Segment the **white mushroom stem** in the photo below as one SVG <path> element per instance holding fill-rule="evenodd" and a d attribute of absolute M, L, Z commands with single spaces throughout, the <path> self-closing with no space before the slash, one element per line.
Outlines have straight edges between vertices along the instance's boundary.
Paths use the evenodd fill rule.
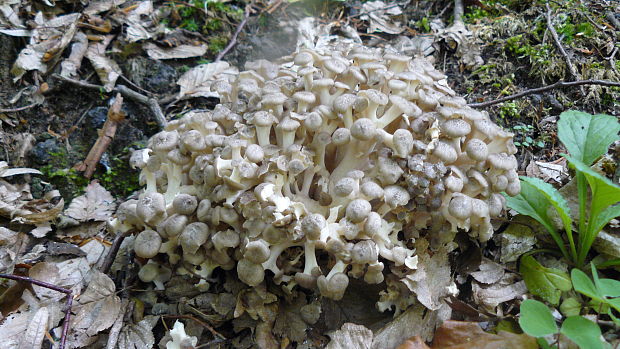
<path fill-rule="evenodd" d="M 342 260 L 338 260 L 334 266 L 332 268 L 326 277 L 327 280 L 330 280 L 332 276 L 338 273 L 344 273 L 345 270 L 348 265 L 343 262 Z"/>
<path fill-rule="evenodd" d="M 304 245 L 304 254 L 305 260 L 303 273 L 308 275 L 312 275 L 312 271 L 316 268 L 320 269 L 317 262 L 316 257 L 316 252 L 315 247 L 316 243 L 313 241 L 306 241 Z"/>
<path fill-rule="evenodd" d="M 283 272 L 277 265 L 277 259 L 285 249 L 295 245 L 291 242 L 287 241 L 271 246 L 270 251 L 270 256 L 268 260 L 262 263 L 262 265 L 265 270 L 269 270 L 273 272 L 276 278 L 281 276 Z"/>
<path fill-rule="evenodd" d="M 258 144 L 262 147 L 266 146 L 270 144 L 270 139 L 271 125 L 267 126 L 255 126 L 256 128 L 256 134 L 258 142 Z"/>
<path fill-rule="evenodd" d="M 166 192 L 164 196 L 166 204 L 167 205 L 171 204 L 174 198 L 180 191 L 182 172 L 181 166 L 174 163 L 170 164 L 165 164 L 165 170 L 167 177 L 167 187 Z"/>
<path fill-rule="evenodd" d="M 401 108 L 397 105 L 393 104 L 376 123 L 377 128 L 379 129 L 383 129 L 403 114 L 403 112 Z"/>

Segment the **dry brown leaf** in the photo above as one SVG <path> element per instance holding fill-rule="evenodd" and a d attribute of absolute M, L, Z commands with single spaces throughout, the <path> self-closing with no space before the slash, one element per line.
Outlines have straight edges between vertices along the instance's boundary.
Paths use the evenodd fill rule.
<path fill-rule="evenodd" d="M 89 60 L 97 73 L 103 85 L 106 92 L 110 92 L 115 87 L 116 81 L 122 73 L 121 69 L 115 61 L 106 56 L 106 48 L 114 37 L 114 35 L 106 35 L 108 36 L 103 36 L 101 41 L 91 41 L 85 55 Z"/>
<path fill-rule="evenodd" d="M 69 206 L 65 211 L 65 215 L 80 221 L 87 221 L 91 220 L 98 221 L 105 221 L 112 216 L 116 207 L 114 199 L 110 193 L 96 181 L 93 181 L 86 187 L 85 194 L 74 199 L 72 201 Z"/>
<path fill-rule="evenodd" d="M 430 348 L 424 341 L 420 336 L 415 336 L 408 339 L 396 348 L 399 349 L 430 349 Z"/>
<path fill-rule="evenodd" d="M 400 21 L 393 20 L 402 14 L 402 9 L 398 6 L 388 6 L 382 1 L 370 1 L 363 4 L 362 12 L 366 14 L 360 16 L 360 19 L 369 21 L 369 25 L 367 29 L 367 33 L 380 32 L 391 34 L 399 34 L 403 32 L 405 28 Z"/>
<path fill-rule="evenodd" d="M 221 61 L 217 62 L 199 65 L 191 69 L 182 75 L 177 82 L 180 87 L 179 98 L 188 97 L 219 97 L 219 94 L 215 91 L 211 91 L 211 85 L 217 80 L 231 78 L 238 74 L 238 70 L 234 67 L 232 67 L 226 62 Z"/>
<path fill-rule="evenodd" d="M 34 349 L 41 348 L 44 337 L 48 329 L 49 313 L 47 307 L 39 308 L 33 316 L 28 325 L 22 339 L 19 344 L 18 349 Z"/>
<path fill-rule="evenodd" d="M 171 48 L 163 48 L 158 46 L 153 43 L 146 43 L 143 47 L 146 51 L 149 57 L 153 59 L 161 60 L 168 59 L 181 59 L 202 56 L 207 52 L 208 45 L 204 44 L 196 46 L 184 44 Z"/>
<path fill-rule="evenodd" d="M 64 49 L 71 41 L 77 29 L 77 25 L 80 15 L 79 13 L 75 13 L 57 17 L 47 20 L 41 11 L 40 12 L 35 15 L 34 22 L 36 26 L 32 33 L 28 46 L 21 51 L 12 68 L 12 72 L 16 80 L 22 77 L 27 71 L 36 70 L 46 73 L 49 65 L 62 53 Z"/>
<path fill-rule="evenodd" d="M 477 281 L 486 284 L 492 284 L 499 281 L 504 275 L 505 271 L 503 266 L 490 260 L 484 257 L 479 267 L 479 271 L 472 272 L 470 275 Z"/>
<path fill-rule="evenodd" d="M 27 311 L 21 311 L 23 312 L 18 312 L 8 315 L 0 325 L 0 336 L 2 343 L 2 349 L 16 349 L 21 341 L 33 314 Z"/>
<path fill-rule="evenodd" d="M 77 298 L 77 305 L 75 308 L 76 314 L 72 321 L 72 329 L 77 332 L 85 331 L 88 335 L 92 336 L 112 326 L 116 319 L 120 310 L 121 304 L 120 299 L 115 293 L 116 289 L 113 281 L 106 275 L 98 271 L 92 271 L 92 278 L 85 292 Z"/>
<path fill-rule="evenodd" d="M 473 282 L 472 287 L 473 295 L 476 302 L 484 307 L 488 311 L 493 313 L 495 308 L 500 304 L 517 298 L 523 295 L 528 291 L 524 281 L 516 281 L 520 279 L 515 273 L 504 274 L 501 280 L 494 284 L 488 286 Z"/>
<path fill-rule="evenodd" d="M 441 300 L 449 293 L 448 287 L 452 284 L 452 279 L 448 257 L 448 253 L 444 245 L 430 256 L 428 252 L 428 242 L 424 239 L 418 239 L 416 242 L 416 251 L 418 251 L 418 269 L 414 272 L 406 276 L 402 281 L 411 291 L 415 293 L 419 301 L 429 309 L 434 310 L 438 309 L 442 304 Z"/>
<path fill-rule="evenodd" d="M 29 277 L 62 287 L 64 286 L 59 284 L 61 279 L 59 269 L 54 263 L 41 262 L 36 264 L 31 268 L 30 268 L 28 273 Z M 48 288 L 36 285 L 32 285 L 35 295 L 40 299 L 59 300 L 66 296 L 65 294 Z"/>
<path fill-rule="evenodd" d="M 432 348 L 437 349 L 487 349 L 508 348 L 531 349 L 537 349 L 538 345 L 535 338 L 524 334 L 517 334 L 501 331 L 497 334 L 488 333 L 483 331 L 477 323 L 448 320 L 442 326 L 437 329 L 433 343 Z"/>
<path fill-rule="evenodd" d="M 372 344 L 373 336 L 373 332 L 364 326 L 351 323 L 344 323 L 340 330 L 335 331 L 328 335 L 330 336 L 331 340 L 326 347 L 326 349 L 347 349 L 351 348 L 362 349 L 370 349 Z"/>

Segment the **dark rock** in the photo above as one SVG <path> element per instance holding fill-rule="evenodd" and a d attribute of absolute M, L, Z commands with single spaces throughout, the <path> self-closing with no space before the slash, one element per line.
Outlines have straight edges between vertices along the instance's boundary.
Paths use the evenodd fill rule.
<path fill-rule="evenodd" d="M 137 58 L 130 59 L 124 67 L 130 80 L 142 88 L 153 93 L 162 94 L 171 93 L 176 86 L 176 82 L 178 78 L 178 74 L 174 68 L 160 61 L 150 59 L 143 57 L 135 57 Z"/>
<path fill-rule="evenodd" d="M 86 115 L 86 126 L 94 130 L 102 128 L 107 118 L 108 108 L 102 106 L 100 107 L 96 107 L 88 111 Z"/>
<path fill-rule="evenodd" d="M 35 163 L 39 165 L 45 165 L 49 164 L 53 159 L 52 154 L 60 152 L 62 150 L 60 145 L 55 138 L 51 138 L 41 142 L 37 143 L 32 149 L 30 153 L 30 159 Z"/>

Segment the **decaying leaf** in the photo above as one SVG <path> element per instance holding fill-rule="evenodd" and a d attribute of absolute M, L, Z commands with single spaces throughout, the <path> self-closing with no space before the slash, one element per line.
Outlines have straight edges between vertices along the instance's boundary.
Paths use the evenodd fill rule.
<path fill-rule="evenodd" d="M 42 307 L 37 310 L 30 321 L 22 338 L 18 347 L 18 349 L 34 349 L 41 348 L 42 343 L 45 335 L 48 329 L 49 312 L 47 307 Z"/>
<path fill-rule="evenodd" d="M 501 303 L 509 301 L 521 296 L 527 292 L 527 288 L 524 281 L 516 281 L 521 278 L 516 274 L 512 273 L 507 273 L 496 283 L 489 286 L 483 286 L 475 282 L 471 284 L 474 298 L 477 303 L 484 306 L 488 311 L 493 312 L 495 308 Z"/>
<path fill-rule="evenodd" d="M 21 311 L 9 314 L 0 325 L 0 336 L 2 343 L 2 347 L 6 349 L 16 349 L 21 341 L 31 319 L 34 314 L 27 311 Z"/>
<path fill-rule="evenodd" d="M 451 317 L 451 308 L 444 304 L 438 311 L 430 311 L 420 304 L 415 304 L 386 325 L 376 332 L 372 345 L 372 349 L 395 348 L 409 337 L 416 335 L 420 336 L 424 340 L 430 341 L 433 337 L 434 330 L 439 324 Z"/>
<path fill-rule="evenodd" d="M 125 34 L 126 39 L 130 42 L 135 42 L 152 38 L 153 34 L 149 29 L 153 22 L 150 18 L 154 10 L 152 1 L 140 1 L 135 8 L 128 13 L 125 19 L 125 23 L 127 27 Z"/>
<path fill-rule="evenodd" d="M 326 347 L 328 349 L 347 349 L 351 348 L 362 349 L 370 349 L 372 344 L 373 336 L 373 332 L 364 326 L 351 323 L 345 323 L 340 330 L 335 331 L 329 334 L 331 340 Z"/>
<path fill-rule="evenodd" d="M 59 268 L 54 263 L 42 262 L 36 264 L 31 268 L 29 270 L 29 277 L 62 287 L 59 283 L 61 279 Z M 61 300 L 65 295 L 65 294 L 48 288 L 36 285 L 32 286 L 36 296 L 40 299 Z"/>
<path fill-rule="evenodd" d="M 410 290 L 416 294 L 419 301 L 429 309 L 434 310 L 438 309 L 441 305 L 441 299 L 449 293 L 449 287 L 452 282 L 448 253 L 444 245 L 430 256 L 428 252 L 428 242 L 424 239 L 416 239 L 416 251 L 418 251 L 418 269 L 414 272 L 406 276 L 402 281 Z"/>
<path fill-rule="evenodd" d="M 520 215 L 513 218 L 513 222 L 508 225 L 508 226 L 501 235 L 501 251 L 500 262 L 502 263 L 515 262 L 522 254 L 531 250 L 537 240 L 535 234 L 530 227 L 530 223 L 534 225 L 535 221 L 529 217 Z"/>
<path fill-rule="evenodd" d="M 433 343 L 432 348 L 455 349 L 487 349 L 506 348 L 537 349 L 538 345 L 535 338 L 524 334 L 517 334 L 501 331 L 497 334 L 488 333 L 483 331 L 477 323 L 471 322 L 466 322 L 449 320 L 443 323 L 443 325 L 437 329 Z"/>
<path fill-rule="evenodd" d="M 5 161 L 0 161 L 0 177 L 8 177 L 16 175 L 29 174 L 36 174 L 41 175 L 42 173 L 38 170 L 30 168 L 9 168 L 8 163 Z"/>
<path fill-rule="evenodd" d="M 146 43 L 143 47 L 147 53 L 150 58 L 159 60 L 172 59 L 181 59 L 194 57 L 203 56 L 207 51 L 208 46 L 206 44 L 196 45 L 198 46 L 184 44 L 171 48 L 163 48 L 152 43 Z"/>
<path fill-rule="evenodd" d="M 113 35 L 102 36 L 101 41 L 91 41 L 85 55 L 89 60 L 97 73 L 107 93 L 110 92 L 114 87 L 118 78 L 123 72 L 116 62 L 106 56 L 106 48 L 114 37 Z"/>
<path fill-rule="evenodd" d="M 211 89 L 211 85 L 217 80 L 222 79 L 228 80 L 236 75 L 238 71 L 235 67 L 231 67 L 227 62 L 220 61 L 212 63 L 201 64 L 191 69 L 182 75 L 177 82 L 180 87 L 179 98 L 188 97 L 219 97 L 219 94 Z"/>
<path fill-rule="evenodd" d="M 295 303 L 291 304 L 281 304 L 279 307 L 279 312 L 275 320 L 274 326 L 273 330 L 274 334 L 278 335 L 282 338 L 287 338 L 291 341 L 301 343 L 306 337 L 305 332 L 308 326 L 304 321 L 300 314 L 301 307 L 306 305 L 305 297 L 299 297 L 299 296 L 293 299 Z"/>
<path fill-rule="evenodd" d="M 473 272 L 470 275 L 479 282 L 486 284 L 492 284 L 500 280 L 503 276 L 505 271 L 503 266 L 490 260 L 484 257 L 479 267 L 479 271 Z"/>
<path fill-rule="evenodd" d="M 80 14 L 76 13 L 55 17 L 48 20 L 41 11 L 34 17 L 34 22 L 36 26 L 32 33 L 29 44 L 20 53 L 12 68 L 12 72 L 16 80 L 20 79 L 27 71 L 36 70 L 46 73 L 48 69 L 48 63 L 60 56 L 64 49 L 71 41 L 76 31 Z"/>
<path fill-rule="evenodd" d="M 114 199 L 110 193 L 96 181 L 92 181 L 85 189 L 85 194 L 74 199 L 73 200 L 65 211 L 65 214 L 70 217 L 80 221 L 87 221 L 91 220 L 100 221 L 105 221 L 112 216 L 116 207 Z"/>
<path fill-rule="evenodd" d="M 112 326 L 120 310 L 121 303 L 119 298 L 115 293 L 115 286 L 113 281 L 106 275 L 98 271 L 92 271 L 92 278 L 85 292 L 77 298 L 77 305 L 75 308 L 76 315 L 72 319 L 72 330 L 78 332 L 85 331 L 88 335 L 92 336 Z"/>
<path fill-rule="evenodd" d="M 61 67 L 62 69 L 60 75 L 69 78 L 73 78 L 77 76 L 77 72 L 81 66 L 82 60 L 86 53 L 88 46 L 88 39 L 86 35 L 81 32 L 77 32 L 73 39 L 73 43 L 71 46 L 71 52 L 69 57 L 61 62 Z"/>
<path fill-rule="evenodd" d="M 360 19 L 369 21 L 369 25 L 367 31 L 369 33 L 378 32 L 382 32 L 390 34 L 401 34 L 405 29 L 401 22 L 396 20 L 397 16 L 403 15 L 400 6 L 388 6 L 382 1 L 370 1 L 363 4 L 362 12 L 366 14 L 360 16 Z"/>
<path fill-rule="evenodd" d="M 399 349 L 430 349 L 430 348 L 424 341 L 420 336 L 415 336 L 408 339 L 396 348 Z"/>
<path fill-rule="evenodd" d="M 18 244 L 18 239 L 19 235 L 18 233 L 6 228 L 0 226 L 0 273 L 11 273 L 13 264 L 17 256 L 17 251 L 21 246 L 21 244 Z"/>
<path fill-rule="evenodd" d="M 155 340 L 152 330 L 159 318 L 154 316 L 149 316 L 136 324 L 132 323 L 125 324 L 119 336 L 118 345 L 118 349 L 145 349 L 153 347 Z"/>

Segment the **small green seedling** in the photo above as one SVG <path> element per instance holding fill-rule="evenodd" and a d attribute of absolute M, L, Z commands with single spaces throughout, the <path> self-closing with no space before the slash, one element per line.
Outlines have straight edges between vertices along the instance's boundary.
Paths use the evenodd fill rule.
<path fill-rule="evenodd" d="M 575 170 L 578 190 L 579 214 L 577 241 L 573 238 L 573 222 L 567 200 L 551 185 L 537 178 L 521 177 L 521 193 L 514 197 L 507 197 L 507 205 L 521 214 L 530 216 L 542 224 L 549 233 L 566 259 L 578 267 L 583 267 L 586 263 L 586 258 L 596 237 L 601 230 L 611 219 L 620 216 L 620 187 L 590 168 L 594 161 L 606 152 L 611 143 L 619 139 L 620 125 L 614 116 L 600 114 L 596 115 L 575 111 L 568 111 L 561 114 L 558 123 L 558 137 L 571 155 L 563 155 Z M 568 246 L 555 225 L 549 211 L 550 206 L 556 211 L 562 223 L 568 242 Z M 620 264 L 620 260 L 607 261 L 608 265 Z M 592 194 L 588 197 L 588 185 Z"/>

